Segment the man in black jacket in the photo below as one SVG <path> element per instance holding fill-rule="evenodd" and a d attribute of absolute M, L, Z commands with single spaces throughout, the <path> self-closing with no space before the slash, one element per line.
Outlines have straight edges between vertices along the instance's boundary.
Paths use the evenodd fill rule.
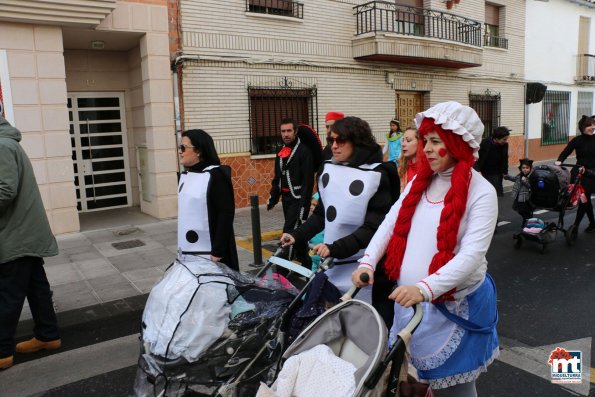
<path fill-rule="evenodd" d="M 507 127 L 501 126 L 495 128 L 491 137 L 483 139 L 480 145 L 479 154 L 479 158 L 474 168 L 482 174 L 484 178 L 488 180 L 494 187 L 499 197 L 503 196 L 503 177 L 508 174 L 508 140 L 510 135 L 510 131 Z"/>
<path fill-rule="evenodd" d="M 297 135 L 297 124 L 295 120 L 287 118 L 281 121 L 280 130 L 284 145 L 275 158 L 275 174 L 272 184 L 269 198 L 267 204 L 267 210 L 273 209 L 281 197 L 285 221 L 283 228 L 283 233 L 292 231 L 301 225 L 308 217 L 314 178 L 314 170 L 312 154 L 306 145 L 302 144 Z M 295 258 L 310 269 L 311 263 L 306 243 L 295 246 Z M 290 248 L 289 259 L 294 256 Z"/>

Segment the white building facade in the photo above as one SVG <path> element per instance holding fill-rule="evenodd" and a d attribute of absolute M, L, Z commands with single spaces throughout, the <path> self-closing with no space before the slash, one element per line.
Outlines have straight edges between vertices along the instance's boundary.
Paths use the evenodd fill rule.
<path fill-rule="evenodd" d="M 454 100 L 474 107 L 485 122 L 488 135 L 494 127 L 505 125 L 513 130 L 511 157 L 514 161 L 523 155 L 525 20 L 525 0 L 498 0 L 487 3 L 479 0 L 439 1 L 435 0 L 372 1 L 350 0 L 231 0 L 224 2 L 213 0 L 180 0 L 180 49 L 176 60 L 180 82 L 181 118 L 184 129 L 201 128 L 212 134 L 225 162 L 233 167 L 237 206 L 247 206 L 249 194 L 259 194 L 262 203 L 267 197 L 273 170 L 272 159 L 279 147 L 278 124 L 282 117 L 291 116 L 314 127 L 323 135 L 325 113 L 339 111 L 362 118 L 370 123 L 378 142 L 383 143 L 391 118 L 398 117 L 403 127 L 411 125 L 414 114 L 438 102 Z"/>
<path fill-rule="evenodd" d="M 556 159 L 568 141 L 578 133 L 577 123 L 582 115 L 594 115 L 595 71 L 595 28 L 593 20 L 595 16 L 595 5 L 592 1 L 574 0 L 551 0 L 547 1 L 526 1 L 526 34 L 525 77 L 528 82 L 536 82 L 548 86 L 542 101 L 527 105 L 528 154 L 531 159 L 544 160 Z"/>
<path fill-rule="evenodd" d="M 169 56 L 169 30 L 167 0 L 140 0 L 130 1 L 102 0 L 0 1 L 0 100 L 4 116 L 22 132 L 22 145 L 31 159 L 49 220 L 55 235 L 80 230 L 80 213 L 123 207 L 139 206 L 143 212 L 158 218 L 172 218 L 177 214 L 176 181 L 177 164 L 172 81 Z"/>

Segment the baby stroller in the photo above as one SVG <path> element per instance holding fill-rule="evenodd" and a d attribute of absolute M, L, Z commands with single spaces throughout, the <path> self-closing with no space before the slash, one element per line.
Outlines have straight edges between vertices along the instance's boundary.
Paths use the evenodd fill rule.
<path fill-rule="evenodd" d="M 564 217 L 567 210 L 576 208 L 578 201 L 574 198 L 581 189 L 581 181 L 584 174 L 592 175 L 593 171 L 587 170 L 584 167 L 570 164 L 562 164 L 561 167 L 550 165 L 542 165 L 535 167 L 529 178 L 531 189 L 530 203 L 537 209 L 543 209 L 560 213 L 557 222 L 549 222 L 538 232 L 534 233 L 525 231 L 512 235 L 515 240 L 514 247 L 520 249 L 524 240 L 537 242 L 540 246 L 540 253 L 544 252 L 547 245 L 555 240 L 557 231 L 561 231 L 564 235 L 567 245 L 574 246 L 577 236 L 577 229 L 574 224 L 564 229 Z M 571 181 L 570 173 L 563 167 L 569 167 L 575 169 L 574 176 Z"/>
<path fill-rule="evenodd" d="M 217 264 L 198 256 L 188 255 L 179 255 L 164 277 L 152 290 L 144 310 L 141 333 L 141 348 L 134 388 L 135 396 L 245 396 L 254 395 L 260 382 L 270 381 L 284 350 L 285 335 L 281 330 L 290 315 L 300 303 L 304 292 L 314 278 L 311 271 L 273 255 L 256 276 L 238 273 L 221 264 Z M 282 276 L 273 272 L 273 268 L 284 268 L 288 278 L 296 275 L 306 280 L 304 288 L 300 291 L 296 289 Z"/>
<path fill-rule="evenodd" d="M 403 338 L 408 339 L 422 320 L 422 308 L 420 304 L 415 305 L 413 317 L 404 330 L 400 333 L 389 352 L 388 347 L 387 330 L 383 320 L 372 306 L 356 299 L 345 301 L 330 309 L 307 327 L 291 345 L 283 355 L 284 365 L 294 367 L 294 362 L 290 366 L 288 360 L 309 351 L 318 356 L 326 350 L 333 359 L 339 358 L 353 367 L 354 387 L 348 388 L 343 383 L 333 384 L 331 377 L 321 377 L 316 366 L 307 364 L 299 369 L 298 374 L 294 377 L 283 374 L 283 370 L 272 388 L 262 384 L 256 397 L 298 395 L 302 396 L 335 395 L 350 395 L 354 397 L 396 396 L 399 382 L 404 376 L 400 371 L 405 358 L 406 344 Z M 321 391 L 320 387 L 333 389 L 333 393 Z M 317 387 L 316 382 L 324 384 Z M 391 363 L 391 369 L 386 370 Z M 388 388 L 386 383 L 388 375 Z"/>

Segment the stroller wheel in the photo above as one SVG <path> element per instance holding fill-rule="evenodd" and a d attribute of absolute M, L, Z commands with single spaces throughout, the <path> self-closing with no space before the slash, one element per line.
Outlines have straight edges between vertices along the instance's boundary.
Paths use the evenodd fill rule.
<path fill-rule="evenodd" d="M 574 246 L 576 241 L 577 237 L 578 230 L 576 225 L 572 225 L 566 230 L 565 235 L 566 242 L 568 246 Z"/>
<path fill-rule="evenodd" d="M 513 237 L 515 237 L 514 248 L 516 249 L 520 249 L 522 247 L 523 241 L 521 236 L 519 235 L 517 235 Z"/>

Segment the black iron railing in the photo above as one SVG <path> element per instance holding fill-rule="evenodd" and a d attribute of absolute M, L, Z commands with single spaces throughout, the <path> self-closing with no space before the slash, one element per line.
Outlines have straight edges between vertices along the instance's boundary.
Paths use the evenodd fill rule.
<path fill-rule="evenodd" d="M 303 20 L 303 4 L 292 0 L 246 0 L 246 11 L 251 12 L 298 18 Z"/>
<path fill-rule="evenodd" d="M 484 26 L 484 46 L 489 47 L 495 47 L 499 48 L 508 49 L 508 40 L 500 35 L 500 30 L 498 26 L 493 25 L 485 23 Z"/>
<path fill-rule="evenodd" d="M 357 35 L 373 32 L 390 32 L 399 34 L 433 38 L 481 47 L 482 43 L 481 37 L 482 33 L 482 27 L 480 22 L 453 14 L 429 9 L 406 6 L 386 1 L 373 1 L 354 7 L 357 23 Z"/>
<path fill-rule="evenodd" d="M 543 99 L 542 106 L 542 128 L 541 145 L 559 144 L 568 142 L 570 107 L 570 91 L 553 91 L 547 90 Z"/>
<path fill-rule="evenodd" d="M 483 138 L 491 136 L 494 128 L 500 125 L 501 94 L 487 90 L 481 94 L 469 94 L 469 106 L 476 111 L 477 114 L 484 125 L 484 129 Z"/>
<path fill-rule="evenodd" d="M 591 81 L 595 82 L 595 55 L 591 54 L 579 54 L 577 61 L 577 74 L 576 81 Z"/>

